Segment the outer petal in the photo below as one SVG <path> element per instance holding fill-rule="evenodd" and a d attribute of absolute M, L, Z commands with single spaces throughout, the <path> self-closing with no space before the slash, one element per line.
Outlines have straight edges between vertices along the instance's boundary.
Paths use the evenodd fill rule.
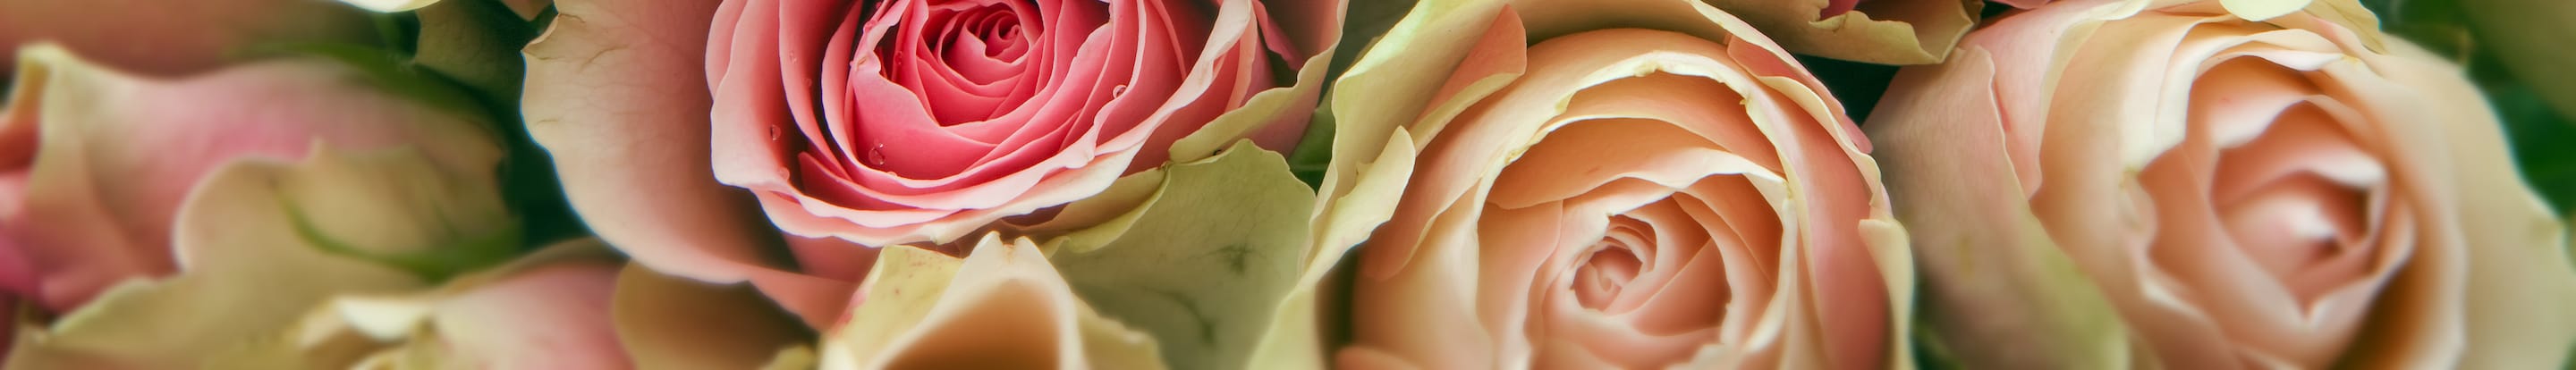
<path fill-rule="evenodd" d="M 2463 368 L 2542 368 L 2567 364 L 2570 348 L 2576 348 L 2576 318 L 2564 313 L 2576 311 L 2576 267 L 2571 267 L 2563 226 L 2513 169 L 2499 125 L 2479 92 L 2465 79 L 2458 67 L 2439 62 L 2439 57 L 2405 42 L 2390 42 L 2394 55 L 2376 58 L 2372 64 L 2393 80 L 2441 100 L 2421 106 L 2451 108 L 2440 116 L 2462 120 L 2443 124 L 2455 181 L 2462 236 L 2466 237 L 2468 272 L 2466 352 L 2459 366 Z"/>
<path fill-rule="evenodd" d="M 1999 72 L 1988 51 L 1971 45 L 1960 50 L 1949 64 L 1912 68 L 1900 73 L 1869 123 L 1862 125 L 1878 146 L 1877 158 L 1885 161 L 1885 178 L 1899 220 L 1910 228 L 1923 289 L 1926 333 L 1939 352 L 1965 364 L 2003 368 L 2116 368 L 2128 365 L 2129 336 L 2111 304 L 2072 260 L 2055 246 L 2026 203 L 2027 188 L 2008 150 L 2011 138 L 1996 100 L 1995 74 Z"/>
<path fill-rule="evenodd" d="M 1273 345 L 1310 345 L 1321 340 L 1310 328 L 1277 327 L 1274 321 L 1315 313 L 1283 308 L 1292 292 L 1313 286 L 1323 273 L 1312 269 L 1302 232 L 1312 194 L 1289 173 L 1282 158 L 1244 139 L 1215 157 L 1154 170 L 1168 175 L 1147 177 L 1160 181 L 1158 193 L 1113 224 L 1076 232 L 1072 237 L 1050 242 L 1051 260 L 1099 313 L 1159 338 L 1164 361 L 1174 368 L 1236 368 L 1266 364 L 1248 360 L 1264 337 L 1275 337 Z M 1109 240 L 1103 245 L 1082 245 L 1085 237 Z M 1195 232 L 1191 230 L 1228 230 L 1224 232 Z"/>
<path fill-rule="evenodd" d="M 634 257 L 638 263 L 684 277 L 718 283 L 750 281 L 819 328 L 828 326 L 852 282 L 795 274 L 769 265 L 762 252 L 781 243 L 746 192 L 717 183 L 710 172 L 709 98 L 704 78 L 705 44 L 716 1 L 646 2 L 619 0 L 578 0 L 557 2 L 558 18 L 547 32 L 525 49 L 529 71 L 523 112 L 532 137 L 549 150 L 573 207 L 603 240 Z"/>
<path fill-rule="evenodd" d="M 889 368 L 1072 368 L 1139 369 L 1162 368 L 1152 337 L 1102 317 L 1077 297 L 1033 243 L 1025 239 L 1007 242 L 988 234 L 963 261 L 923 249 L 905 246 L 889 247 L 879 266 L 903 268 L 876 268 L 862 294 L 869 304 L 855 306 L 846 325 L 825 336 L 821 364 L 822 369 Z"/>

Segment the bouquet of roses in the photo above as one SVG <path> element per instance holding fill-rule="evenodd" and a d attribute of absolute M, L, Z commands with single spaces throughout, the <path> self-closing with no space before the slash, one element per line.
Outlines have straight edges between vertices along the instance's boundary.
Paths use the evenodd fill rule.
<path fill-rule="evenodd" d="M 2576 269 L 2562 213 L 2575 208 L 2576 77 L 2576 3 L 2476 0 L 126 0 L 0 0 L 0 306 L 9 310 L 0 369 L 1048 369 L 1947 369 L 2561 368 L 2576 357 Z"/>

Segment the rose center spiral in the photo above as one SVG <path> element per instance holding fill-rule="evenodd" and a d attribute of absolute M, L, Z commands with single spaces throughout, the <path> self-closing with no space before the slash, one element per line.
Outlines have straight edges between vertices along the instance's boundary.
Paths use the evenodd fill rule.
<path fill-rule="evenodd" d="M 1576 273 L 1575 280 L 1577 300 L 1584 307 L 1599 310 L 1606 309 L 1628 283 L 1636 278 L 1643 267 L 1643 262 L 1630 247 L 1617 240 L 1606 238 L 1592 247 L 1593 251 Z"/>

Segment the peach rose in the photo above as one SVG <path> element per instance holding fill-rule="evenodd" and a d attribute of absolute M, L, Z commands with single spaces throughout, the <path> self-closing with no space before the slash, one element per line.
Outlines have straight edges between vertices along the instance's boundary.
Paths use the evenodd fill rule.
<path fill-rule="evenodd" d="M 1353 342 L 1335 354 L 1343 368 L 1883 368 L 1911 363 L 1904 344 L 1910 273 L 1903 231 L 1893 220 L 1865 140 L 1825 90 L 1781 49 L 1726 12 L 1689 0 L 1527 0 L 1503 2 L 1427 1 L 1419 5 L 1343 77 L 1330 107 L 1337 122 L 1336 155 L 1324 182 L 1321 240 L 1331 250 L 1360 243 L 1350 310 Z"/>
<path fill-rule="evenodd" d="M 2513 172 L 2492 114 L 2458 70 L 2401 41 L 2370 42 L 2364 13 L 2342 13 L 2328 3 L 2264 21 L 2248 21 L 2217 2 L 2069 1 L 2007 16 L 1970 36 L 1949 64 L 1905 69 L 1866 127 L 1888 161 L 1887 184 L 1915 238 L 1924 279 L 1927 329 L 1967 368 L 2091 368 L 2138 365 L 2184 369 L 2369 367 L 2420 368 L 2538 368 L 2558 366 L 2576 337 L 2576 272 L 2570 271 L 2555 219 Z"/>

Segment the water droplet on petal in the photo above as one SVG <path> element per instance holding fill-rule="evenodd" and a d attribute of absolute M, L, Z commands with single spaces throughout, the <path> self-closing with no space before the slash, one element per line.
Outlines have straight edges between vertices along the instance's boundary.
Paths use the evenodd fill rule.
<path fill-rule="evenodd" d="M 867 159 L 871 165 L 882 166 L 886 163 L 884 156 L 884 144 L 878 144 L 868 150 Z"/>

